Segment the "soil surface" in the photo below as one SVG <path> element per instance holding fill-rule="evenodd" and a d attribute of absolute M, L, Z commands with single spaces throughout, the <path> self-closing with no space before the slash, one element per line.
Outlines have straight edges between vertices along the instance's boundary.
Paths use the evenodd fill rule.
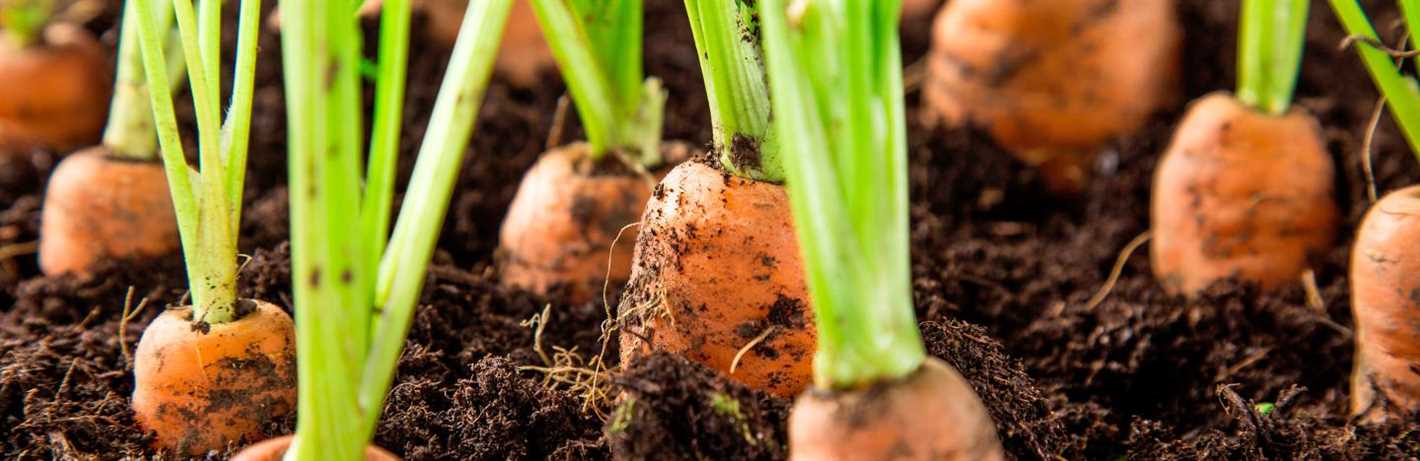
<path fill-rule="evenodd" d="M 1110 145 L 1095 165 L 1094 178 L 1078 198 L 1051 198 L 1035 174 L 972 130 L 911 128 L 914 295 L 929 351 L 957 367 L 984 399 L 1009 455 L 1020 459 L 1403 459 L 1420 452 L 1420 425 L 1358 426 L 1346 419 L 1352 333 L 1346 273 L 1350 235 L 1369 203 L 1361 143 L 1377 96 L 1353 53 L 1337 48 L 1344 36 L 1325 2 L 1314 1 L 1298 104 L 1320 117 L 1338 167 L 1337 192 L 1347 229 L 1314 268 L 1319 303 L 1298 286 L 1268 294 L 1236 282 L 1220 282 L 1193 301 L 1166 295 L 1151 276 L 1146 254 L 1133 254 L 1109 296 L 1092 308 L 1086 302 L 1103 286 L 1122 248 L 1146 229 L 1151 171 L 1188 99 L 1233 87 L 1237 1 L 1180 0 L 1185 33 L 1184 98 L 1159 114 L 1143 129 Z M 784 457 L 786 401 L 751 391 L 677 357 L 655 356 L 621 373 L 576 373 L 598 350 L 617 350 L 599 339 L 608 311 L 599 303 L 576 305 L 498 287 L 493 255 L 498 227 L 520 178 L 544 147 L 563 87 L 549 74 L 548 85 L 528 91 L 497 80 L 490 88 L 375 442 L 407 459 L 605 459 L 615 453 L 645 458 L 776 459 Z M 90 278 L 39 276 L 33 253 L 45 179 L 61 155 L 37 150 L 0 172 L 0 459 L 104 459 L 156 457 L 129 409 L 131 353 L 145 325 L 166 306 L 181 302 L 185 281 L 179 260 L 114 262 Z M 277 36 L 263 35 L 241 249 L 252 258 L 242 271 L 242 294 L 290 308 L 284 156 L 285 128 Z M 670 88 L 665 138 L 709 145 L 710 127 L 700 75 L 680 1 L 648 2 L 647 68 Z M 403 166 L 407 172 L 432 105 L 448 50 L 421 44 L 413 49 Z M 1420 181 L 1420 170 L 1388 119 L 1377 130 L 1373 151 L 1376 188 L 1382 193 Z M 927 50 L 929 17 L 904 21 L 905 62 L 914 62 Z M 88 25 L 111 46 L 116 38 L 111 12 Z M 271 421 L 268 435 L 290 433 L 294 420 Z M 1389 25 L 1398 15 L 1377 5 L 1376 25 Z M 569 125 L 560 139 L 580 139 L 579 128 Z M 1403 33 L 1385 28 L 1382 34 L 1397 40 Z M 917 94 L 909 94 L 909 110 L 916 112 Z"/>

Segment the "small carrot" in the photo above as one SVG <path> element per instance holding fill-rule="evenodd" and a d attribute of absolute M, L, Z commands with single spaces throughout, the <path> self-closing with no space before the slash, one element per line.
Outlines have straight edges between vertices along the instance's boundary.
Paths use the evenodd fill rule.
<path fill-rule="evenodd" d="M 790 199 L 819 334 L 814 364 L 814 387 L 797 398 L 789 417 L 789 459 L 800 461 L 845 460 L 1002 460 L 1004 453 L 987 410 L 965 379 L 947 364 L 927 357 L 912 307 L 910 261 L 907 141 L 901 70 L 897 0 L 842 0 L 836 8 L 797 8 L 785 0 L 760 0 L 759 9 L 773 102 L 775 129 L 784 155 Z"/>
<path fill-rule="evenodd" d="M 1048 186 L 1061 193 L 1081 190 L 1096 151 L 1103 143 L 1139 128 L 1150 114 L 1171 100 L 1175 92 L 1181 35 L 1172 0 L 953 0 L 944 7 L 934 23 L 923 94 L 930 118 L 955 126 L 975 126 L 988 131 L 996 141 L 1025 162 L 1038 167 Z"/>
<path fill-rule="evenodd" d="M 530 0 L 538 19 L 543 24 L 588 136 L 588 142 L 569 145 L 544 154 L 525 176 L 501 228 L 498 255 L 503 285 L 543 294 L 561 290 L 568 302 L 579 303 L 600 299 L 605 286 L 621 286 L 630 272 L 631 240 L 626 238 L 613 253 L 613 244 L 623 229 L 641 216 L 655 180 L 649 172 L 665 167 L 660 135 L 665 93 L 657 79 L 643 77 L 641 58 L 642 0 L 617 0 L 588 10 L 586 5 L 562 0 Z"/>
<path fill-rule="evenodd" d="M 194 174 L 187 163 L 174 107 L 161 17 L 152 0 L 133 0 L 126 5 L 125 25 L 135 30 L 146 82 L 169 191 L 187 270 L 192 305 L 167 311 L 144 330 L 135 355 L 132 407 L 139 427 L 154 434 L 154 448 L 189 458 L 260 436 L 263 426 L 295 410 L 294 322 L 285 312 L 270 303 L 238 299 L 236 290 L 238 229 L 251 115 L 260 1 L 247 0 L 240 2 L 235 73 L 230 107 L 225 111 L 219 106 L 221 13 L 218 2 L 204 2 L 199 15 L 190 2 L 173 2 L 197 118 L 200 171 Z"/>
<path fill-rule="evenodd" d="M 40 0 L 18 0 L 0 4 L 0 65 L 0 134 L 9 139 L 0 139 L 0 145 L 29 144 L 60 151 L 65 151 L 94 144 L 104 125 L 111 73 L 107 53 L 94 37 L 79 26 L 60 22 L 51 23 L 53 2 Z"/>
<path fill-rule="evenodd" d="M 626 365 L 656 350 L 676 353 L 729 374 L 733 380 L 786 397 L 796 395 L 810 384 L 811 354 L 816 336 L 791 218 L 778 148 L 770 133 L 769 97 L 760 55 L 754 7 L 736 0 L 685 0 L 709 96 L 714 129 L 714 152 L 720 165 L 688 161 L 673 169 L 656 188 L 640 223 L 630 281 L 618 309 L 621 362 Z"/>
<path fill-rule="evenodd" d="M 1357 231 L 1350 258 L 1351 306 L 1355 324 L 1355 355 L 1351 383 L 1351 414 L 1362 423 L 1411 422 L 1420 410 L 1420 328 L 1420 258 L 1415 242 L 1420 241 L 1420 186 L 1411 186 L 1387 194 L 1371 206 Z M 1390 112 L 1415 155 L 1420 159 L 1420 91 L 1416 91 L 1416 82 L 1399 68 L 1387 51 L 1380 50 L 1363 41 L 1355 45 L 1360 57 L 1386 101 Z M 1379 42 L 1376 32 L 1356 0 L 1330 0 L 1331 7 L 1350 35 Z M 1407 25 L 1420 24 L 1420 3 L 1403 1 L 1401 10 Z"/>
<path fill-rule="evenodd" d="M 1193 103 L 1178 128 L 1155 173 L 1151 211 L 1153 271 L 1168 292 L 1193 295 L 1218 280 L 1232 277 L 1271 289 L 1296 281 L 1313 258 L 1330 247 L 1340 218 L 1333 196 L 1334 168 L 1317 120 L 1302 108 L 1289 108 L 1302 54 L 1308 5 L 1305 0 L 1244 0 L 1242 7 L 1239 54 L 1239 85 L 1237 96 L 1213 92 Z"/>
<path fill-rule="evenodd" d="M 134 379 L 137 384 L 132 397 L 132 407 L 139 424 L 156 435 L 155 444 L 185 455 L 201 456 L 211 449 L 222 449 L 228 442 L 249 439 L 261 433 L 261 425 L 285 416 L 295 410 L 295 343 L 290 333 L 294 327 L 291 317 L 274 305 L 263 302 L 243 301 L 234 321 L 208 324 L 202 328 L 194 328 L 193 308 L 168 309 L 145 329 L 134 357 Z"/>
<path fill-rule="evenodd" d="M 137 17 L 131 9 L 125 9 L 119 46 L 119 70 L 102 144 L 66 156 L 51 175 L 45 193 L 38 252 L 39 265 L 44 274 L 88 273 L 101 261 L 162 256 L 177 252 L 180 245 L 172 203 L 167 190 L 163 166 L 158 157 L 154 125 L 137 40 Z M 172 9 L 164 4 L 157 14 L 160 30 L 167 30 Z"/>

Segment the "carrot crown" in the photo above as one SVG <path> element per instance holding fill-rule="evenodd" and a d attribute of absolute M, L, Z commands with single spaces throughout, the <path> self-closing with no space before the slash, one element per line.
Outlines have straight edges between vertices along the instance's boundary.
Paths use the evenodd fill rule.
<path fill-rule="evenodd" d="M 1244 0 L 1241 11 L 1241 24 L 1239 34 L 1237 97 L 1246 105 L 1276 115 L 1283 114 L 1287 111 L 1291 102 L 1297 79 L 1305 40 L 1305 33 L 1309 4 L 1308 0 Z"/>
<path fill-rule="evenodd" d="M 176 17 L 197 120 L 200 172 L 194 175 L 188 166 L 174 111 L 168 64 L 164 48 L 166 26 L 152 0 L 134 0 L 128 7 L 137 11 L 138 35 L 159 142 L 179 229 L 188 274 L 195 322 L 223 323 L 235 320 L 237 247 L 248 144 L 260 8 L 260 0 L 245 0 L 240 3 L 237 46 L 232 96 L 225 120 L 218 101 L 220 97 L 220 51 L 221 21 L 218 1 L 205 1 L 200 16 L 189 1 L 172 2 Z"/>
<path fill-rule="evenodd" d="M 353 0 L 295 0 L 281 2 L 283 21 L 282 45 L 288 117 L 289 185 L 291 190 L 292 272 L 297 330 L 299 417 L 292 459 L 357 459 L 373 434 L 425 276 L 492 69 L 492 62 L 512 0 L 470 1 L 392 235 L 389 230 L 409 42 L 410 0 L 387 0 L 383 3 L 375 87 L 375 112 L 364 185 L 361 180 L 361 32 Z"/>
<path fill-rule="evenodd" d="M 1331 6 L 1348 34 L 1356 40 L 1354 45 L 1364 64 L 1384 98 L 1391 114 L 1398 124 L 1414 155 L 1420 158 L 1420 88 L 1414 78 L 1406 75 L 1388 52 L 1377 47 L 1381 42 L 1372 24 L 1356 0 L 1330 0 Z M 1420 0 L 1400 0 L 1401 8 L 1405 23 L 1410 27 L 1420 23 Z"/>
<path fill-rule="evenodd" d="M 738 176 L 772 182 L 782 182 L 785 178 L 778 147 L 772 138 L 768 84 L 761 55 L 759 26 L 752 0 L 685 0 L 708 97 L 714 132 L 714 149 L 724 169 Z"/>
<path fill-rule="evenodd" d="M 814 364 L 816 386 L 827 389 L 850 389 L 911 374 L 926 358 L 914 315 L 910 286 L 906 134 L 900 56 L 897 25 L 900 0 L 759 0 L 775 117 L 774 125 L 785 162 L 788 189 L 818 327 L 818 350 Z"/>
<path fill-rule="evenodd" d="M 103 144 L 109 147 L 113 154 L 123 157 L 141 160 L 156 160 L 159 154 L 147 79 L 144 73 L 143 59 L 138 32 L 141 16 L 134 3 L 124 8 L 117 54 L 118 65 L 113 95 L 111 100 L 108 121 L 103 137 Z M 166 41 L 165 59 L 178 55 L 180 44 L 176 41 L 167 41 L 172 15 L 172 3 L 160 0 L 151 12 L 161 41 Z M 182 58 L 168 61 L 170 78 L 178 78 L 185 67 Z"/>
<path fill-rule="evenodd" d="M 19 47 L 25 47 L 37 43 L 41 33 L 55 12 L 54 0 L 8 0 L 0 3 L 0 29 L 3 33 L 4 38 L 13 45 Z"/>
<path fill-rule="evenodd" d="M 643 0 L 530 0 L 540 25 L 567 84 L 592 148 L 591 156 L 595 159 L 614 149 L 629 154 L 644 166 L 653 167 L 662 162 L 659 148 L 666 92 L 657 78 L 644 78 L 642 63 Z"/>

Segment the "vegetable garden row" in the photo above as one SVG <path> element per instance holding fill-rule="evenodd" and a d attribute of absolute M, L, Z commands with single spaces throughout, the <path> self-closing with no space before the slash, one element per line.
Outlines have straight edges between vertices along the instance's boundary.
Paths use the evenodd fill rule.
<path fill-rule="evenodd" d="M 943 459 L 1405 459 L 1420 454 L 1420 185 L 1420 91 L 1407 24 L 1420 24 L 1420 1 L 1294 0 L 683 0 L 275 0 L 0 0 L 0 455 L 8 459 Z"/>

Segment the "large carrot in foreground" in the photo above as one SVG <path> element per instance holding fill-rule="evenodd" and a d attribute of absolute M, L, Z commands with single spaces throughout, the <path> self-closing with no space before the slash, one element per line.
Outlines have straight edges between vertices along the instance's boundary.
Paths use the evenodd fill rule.
<path fill-rule="evenodd" d="M 644 77 L 641 64 L 643 7 L 641 0 L 615 0 L 599 2 L 560 0 L 530 0 L 543 26 L 588 136 L 588 142 L 556 147 L 544 154 L 526 174 L 502 224 L 497 254 L 502 284 L 542 294 L 561 291 L 569 302 L 577 303 L 600 300 L 607 286 L 621 287 L 629 275 L 632 256 L 631 232 L 616 245 L 618 236 L 642 214 L 656 177 L 675 164 L 662 157 L 661 126 L 666 95 L 658 79 Z"/>
<path fill-rule="evenodd" d="M 1151 209 L 1152 269 L 1167 291 L 1193 295 L 1215 281 L 1232 277 L 1271 289 L 1297 280 L 1312 258 L 1330 247 L 1340 217 L 1333 196 L 1334 169 L 1317 120 L 1303 108 L 1289 107 L 1302 56 L 1308 5 L 1307 0 L 1244 0 L 1239 40 L 1239 78 L 1237 94 L 1213 93 L 1192 103 L 1155 172 Z"/>
<path fill-rule="evenodd" d="M 1140 128 L 1150 114 L 1174 98 L 1181 35 L 1171 0 L 952 0 L 942 10 L 936 19 L 923 89 L 924 102 L 932 117 L 953 125 L 977 126 L 989 132 L 997 142 L 1027 163 L 1039 167 L 1049 187 L 1068 193 L 1082 188 L 1096 151 L 1107 141 Z"/>
<path fill-rule="evenodd" d="M 397 154 L 402 124 L 411 12 L 410 0 L 387 0 L 382 7 L 373 121 L 368 157 L 362 156 L 360 50 L 363 39 L 353 2 L 330 0 L 282 1 L 285 22 L 282 39 L 289 150 L 288 169 L 291 193 L 292 276 L 299 354 L 299 404 L 296 433 L 249 446 L 234 459 L 246 461 L 318 460 L 394 459 L 389 453 L 370 446 L 423 285 L 491 72 L 493 58 L 512 0 L 481 0 L 470 3 L 432 112 L 392 233 L 390 228 Z"/>
<path fill-rule="evenodd" d="M 104 124 L 111 72 L 106 51 L 92 35 L 78 25 L 54 22 L 55 2 L 51 0 L 8 0 L 0 3 L 0 147 L 8 149 L 39 147 L 63 151 L 91 145 L 96 141 Z"/>
<path fill-rule="evenodd" d="M 714 162 L 688 161 L 676 167 L 656 187 L 640 223 L 630 281 L 618 309 L 621 360 L 624 365 L 653 350 L 673 352 L 725 372 L 737 381 L 784 396 L 793 396 L 808 386 L 815 333 L 785 189 L 780 184 L 783 173 L 777 142 L 770 134 L 769 102 L 753 6 L 739 0 L 685 0 L 705 80 L 714 128 Z"/>
<path fill-rule="evenodd" d="M 175 113 L 162 32 L 152 0 L 133 0 L 127 7 L 137 19 L 137 32 L 167 179 L 187 267 L 192 305 L 167 310 L 146 328 L 135 352 L 132 405 L 138 425 L 154 434 L 154 446 L 180 456 L 199 456 L 260 435 L 261 427 L 288 414 L 295 406 L 294 332 L 291 318 L 281 309 L 265 301 L 238 299 L 236 286 L 238 234 L 251 113 L 260 5 L 259 0 L 240 1 L 235 73 L 231 103 L 224 123 L 218 101 L 220 90 L 220 10 L 216 2 L 206 2 L 198 15 L 189 1 L 173 2 L 197 117 L 200 172 L 196 174 L 188 167 Z"/>
<path fill-rule="evenodd" d="M 819 340 L 814 362 L 814 387 L 797 398 L 789 420 L 790 459 L 802 461 L 857 460 L 999 460 L 1005 458 L 988 412 L 966 381 L 950 365 L 927 357 L 913 313 L 909 253 L 907 146 L 897 24 L 898 0 L 844 0 L 789 4 L 783 0 L 759 1 L 775 117 L 775 127 L 785 161 L 787 181 L 810 293 L 814 302 Z"/>
<path fill-rule="evenodd" d="M 1350 259 L 1352 308 L 1355 325 L 1356 352 L 1351 382 L 1351 413 L 1364 422 L 1412 421 L 1420 406 L 1420 308 L 1420 253 L 1416 252 L 1420 236 L 1420 188 L 1413 186 L 1389 193 L 1371 207 L 1357 232 Z M 1420 95 L 1414 79 L 1401 72 L 1388 53 L 1360 42 L 1356 48 L 1414 154 L 1420 157 Z M 1330 0 L 1331 7 L 1348 33 L 1377 42 L 1377 34 L 1356 0 Z M 1412 27 L 1420 22 L 1420 1 L 1402 0 L 1401 4 L 1405 22 Z"/>
<path fill-rule="evenodd" d="M 133 258 L 164 256 L 177 252 L 179 245 L 178 231 L 159 153 L 138 37 L 139 12 L 129 4 L 124 10 L 118 53 L 119 61 L 114 94 L 102 143 L 71 154 L 59 162 L 47 185 L 40 232 L 38 256 L 40 269 L 47 275 L 67 273 L 88 273 L 100 262 Z M 153 15 L 161 32 L 167 31 L 171 20 L 171 5 L 161 1 Z"/>

